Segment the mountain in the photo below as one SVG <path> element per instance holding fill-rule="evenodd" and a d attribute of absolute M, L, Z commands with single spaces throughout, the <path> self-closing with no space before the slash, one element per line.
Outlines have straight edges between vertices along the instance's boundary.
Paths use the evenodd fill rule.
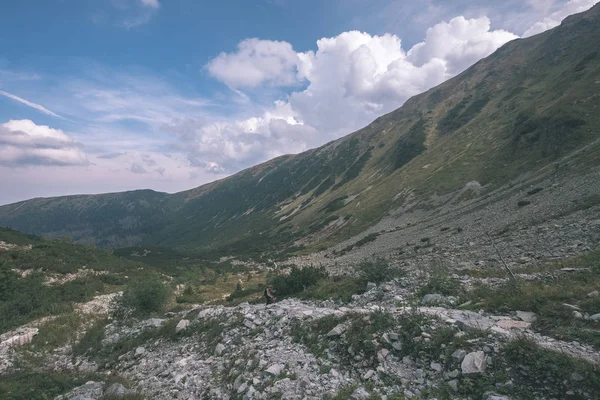
<path fill-rule="evenodd" d="M 561 160 L 568 156 L 578 166 L 568 173 L 579 174 L 600 163 L 600 54 L 600 4 L 586 12 L 568 17 L 559 27 L 536 36 L 508 43 L 455 78 L 410 99 L 399 109 L 379 118 L 365 128 L 318 148 L 296 155 L 286 155 L 248 169 L 225 179 L 172 195 L 148 190 L 109 194 L 34 199 L 0 207 L 0 225 L 31 233 L 52 236 L 69 236 L 80 242 L 91 242 L 103 247 L 124 247 L 142 244 L 221 253 L 308 252 L 324 248 L 361 233 L 391 213 L 419 210 L 431 212 L 469 187 L 475 185 L 479 195 L 485 195 L 525 175 L 530 176 L 560 168 Z"/>

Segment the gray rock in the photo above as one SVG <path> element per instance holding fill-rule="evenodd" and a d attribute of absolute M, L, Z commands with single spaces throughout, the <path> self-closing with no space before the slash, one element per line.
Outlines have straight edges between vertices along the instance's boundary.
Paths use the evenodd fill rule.
<path fill-rule="evenodd" d="M 215 355 L 220 356 L 222 355 L 226 348 L 222 343 L 219 343 L 215 348 Z"/>
<path fill-rule="evenodd" d="M 457 392 L 458 390 L 458 381 L 455 379 L 454 379 L 447 382 L 448 384 L 454 392 Z"/>
<path fill-rule="evenodd" d="M 327 333 L 327 337 L 339 336 L 343 334 L 346 329 L 346 327 L 344 324 L 340 324 L 338 325 L 332 329 Z"/>
<path fill-rule="evenodd" d="M 507 396 L 501 395 L 494 393 L 488 393 L 484 395 L 484 399 L 487 400 L 511 400 L 511 398 Z"/>
<path fill-rule="evenodd" d="M 523 321 L 531 323 L 535 321 L 536 317 L 536 314 L 532 312 L 520 311 L 516 311 L 516 313 L 517 317 Z"/>
<path fill-rule="evenodd" d="M 277 376 L 284 370 L 285 366 L 281 364 L 272 364 L 266 371 L 266 372 L 274 376 Z"/>
<path fill-rule="evenodd" d="M 363 387 L 359 387 L 351 394 L 351 398 L 357 400 L 361 400 L 366 399 L 369 397 L 369 393 Z"/>
<path fill-rule="evenodd" d="M 442 365 L 438 363 L 432 362 L 431 362 L 430 366 L 432 370 L 436 371 L 437 372 L 441 372 L 442 370 Z"/>
<path fill-rule="evenodd" d="M 372 282 L 368 282 L 367 285 L 367 291 L 369 291 L 376 288 L 377 286 L 376 284 Z"/>
<path fill-rule="evenodd" d="M 175 329 L 176 333 L 178 333 L 183 330 L 187 328 L 190 325 L 190 321 L 186 319 L 182 319 L 177 325 Z"/>
<path fill-rule="evenodd" d="M 467 354 L 465 350 L 459 349 L 454 352 L 453 353 L 451 357 L 455 363 L 459 363 L 462 362 L 466 355 Z"/>
<path fill-rule="evenodd" d="M 486 367 L 486 354 L 482 351 L 475 351 L 477 352 L 472 352 L 466 355 L 461 364 L 461 369 L 463 374 L 479 374 L 484 372 Z"/>
<path fill-rule="evenodd" d="M 54 400 L 99 400 L 103 396 L 103 392 L 104 382 L 88 381 L 86 384 L 75 388 L 66 394 L 55 397 Z"/>
<path fill-rule="evenodd" d="M 594 314 L 589 317 L 590 320 L 599 321 L 600 319 L 600 313 L 596 313 L 598 314 Z"/>
<path fill-rule="evenodd" d="M 591 292 L 586 295 L 589 298 L 593 298 L 600 297 L 600 291 L 596 291 L 598 290 Z"/>
<path fill-rule="evenodd" d="M 363 375 L 362 379 L 365 380 L 369 380 L 375 373 L 375 371 L 371 369 L 370 369 Z"/>
<path fill-rule="evenodd" d="M 140 356 L 146 353 L 146 349 L 143 347 L 137 347 L 135 351 L 135 355 L 138 356 Z"/>
<path fill-rule="evenodd" d="M 248 386 L 246 382 L 244 382 L 238 387 L 237 392 L 239 394 L 243 393 L 247 390 Z"/>
<path fill-rule="evenodd" d="M 127 389 L 126 387 L 119 383 L 115 383 L 111 385 L 104 391 L 103 397 L 114 398 L 116 399 L 131 395 L 137 393 L 133 390 Z"/>
<path fill-rule="evenodd" d="M 435 305 L 444 302 L 444 296 L 443 296 L 439 294 L 426 294 L 421 301 L 421 305 Z"/>
<path fill-rule="evenodd" d="M 388 334 L 388 338 L 392 341 L 397 341 L 399 339 L 399 335 L 396 333 L 391 332 L 389 333 Z"/>
<path fill-rule="evenodd" d="M 397 342 L 393 342 L 392 347 L 396 350 L 400 351 L 402 349 L 402 345 L 401 342 L 395 341 Z"/>

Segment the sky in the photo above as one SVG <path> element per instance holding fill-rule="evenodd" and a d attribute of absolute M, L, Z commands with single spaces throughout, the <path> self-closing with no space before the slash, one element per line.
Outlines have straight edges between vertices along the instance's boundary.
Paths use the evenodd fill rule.
<path fill-rule="evenodd" d="M 193 188 L 283 154 L 298 153 L 351 133 L 380 116 L 401 106 L 407 99 L 449 79 L 509 41 L 534 35 L 559 25 L 566 16 L 591 8 L 599 0 L 422 0 L 164 0 L 22 0 L 0 2 L 0 205 L 36 197 L 146 189 L 174 192 Z"/>

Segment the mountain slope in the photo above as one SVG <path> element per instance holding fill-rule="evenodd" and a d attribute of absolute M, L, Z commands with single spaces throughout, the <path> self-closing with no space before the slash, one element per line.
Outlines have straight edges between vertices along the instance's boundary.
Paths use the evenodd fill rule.
<path fill-rule="evenodd" d="M 407 101 L 403 107 L 376 120 L 364 129 L 315 149 L 296 155 L 283 156 L 246 170 L 226 179 L 173 195 L 144 191 L 92 196 L 74 196 L 33 200 L 0 207 L 0 224 L 31 233 L 50 235 L 69 235 L 79 241 L 92 241 L 102 246 L 119 247 L 142 243 L 193 250 L 210 250 L 233 253 L 253 253 L 299 249 L 314 250 L 360 233 L 394 209 L 431 209 L 440 195 L 457 191 L 476 180 L 484 192 L 493 190 L 523 174 L 531 174 L 557 167 L 561 158 L 587 146 L 587 151 L 580 156 L 582 169 L 599 164 L 600 152 L 597 139 L 600 135 L 600 57 L 597 44 L 600 40 L 600 4 L 587 12 L 569 17 L 559 27 L 536 36 L 511 42 L 453 79 Z"/>

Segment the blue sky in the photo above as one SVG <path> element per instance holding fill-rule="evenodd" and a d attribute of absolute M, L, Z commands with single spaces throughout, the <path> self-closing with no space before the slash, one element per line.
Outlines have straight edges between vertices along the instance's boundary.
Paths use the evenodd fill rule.
<path fill-rule="evenodd" d="M 117 191 L 145 188 L 171 192 L 187 189 L 228 175 L 278 155 L 303 151 L 357 130 L 381 114 L 401 106 L 406 99 L 448 79 L 508 41 L 538 33 L 555 26 L 566 16 L 590 8 L 598 0 L 508 0 L 495 4 L 482 0 L 431 0 L 420 2 L 397 0 L 223 0 L 219 1 L 175 0 L 24 0 L 0 3 L 0 204 L 41 196 Z"/>

